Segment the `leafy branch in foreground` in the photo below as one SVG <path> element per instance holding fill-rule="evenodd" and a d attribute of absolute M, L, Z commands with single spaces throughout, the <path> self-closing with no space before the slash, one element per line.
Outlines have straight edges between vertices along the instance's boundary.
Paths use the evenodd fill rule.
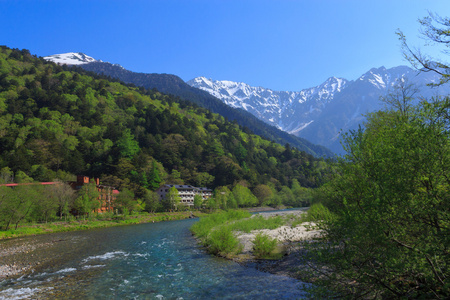
<path fill-rule="evenodd" d="M 326 287 L 335 294 L 352 297 L 385 298 L 447 298 L 450 294 L 449 271 L 450 217 L 450 181 L 448 177 L 450 170 L 450 147 L 449 118 L 450 102 L 448 98 L 433 103 L 423 102 L 406 115 L 399 111 L 382 111 L 368 115 L 367 128 L 347 134 L 345 142 L 349 153 L 340 162 L 340 176 L 330 184 L 326 205 L 334 216 L 318 223 L 325 234 L 323 239 L 304 246 L 309 250 L 307 254 L 314 267 L 317 287 Z"/>

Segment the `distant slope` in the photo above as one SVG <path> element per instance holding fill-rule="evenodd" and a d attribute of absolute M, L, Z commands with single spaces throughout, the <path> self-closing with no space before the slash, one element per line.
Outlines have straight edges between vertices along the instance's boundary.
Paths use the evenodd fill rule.
<path fill-rule="evenodd" d="M 177 76 L 168 74 L 158 74 L 136 73 L 125 69 L 119 65 L 97 61 L 80 65 L 83 69 L 116 78 L 124 82 L 129 83 L 149 89 L 155 88 L 161 92 L 174 95 L 186 100 L 188 100 L 223 116 L 230 120 L 248 128 L 253 132 L 283 145 L 287 143 L 296 148 L 318 157 L 330 157 L 335 154 L 326 147 L 314 144 L 305 139 L 297 137 L 265 123 L 250 113 L 243 110 L 230 107 L 217 98 L 211 95 L 207 92 L 190 86 Z"/>

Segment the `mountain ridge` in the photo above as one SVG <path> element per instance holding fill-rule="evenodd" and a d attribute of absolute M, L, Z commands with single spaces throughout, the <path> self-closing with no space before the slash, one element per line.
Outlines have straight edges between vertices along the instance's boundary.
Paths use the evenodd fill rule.
<path fill-rule="evenodd" d="M 218 113 L 230 120 L 235 121 L 242 126 L 247 127 L 256 134 L 263 136 L 280 144 L 284 145 L 288 143 L 292 146 L 298 149 L 319 157 L 333 157 L 335 154 L 324 146 L 316 145 L 302 138 L 290 134 L 266 123 L 247 111 L 230 107 L 217 98 L 211 95 L 207 92 L 196 88 L 189 85 L 176 75 L 168 74 L 144 73 L 138 73 L 128 70 L 117 64 L 97 60 L 92 62 L 77 64 L 76 66 L 92 72 L 116 78 L 126 83 L 131 83 L 137 86 L 141 86 L 148 89 L 156 88 L 160 92 L 174 95 L 208 109 L 215 113 Z M 59 61 L 51 60 L 59 64 L 67 64 L 67 61 Z M 46 57 L 54 57 L 55 55 Z"/>
<path fill-rule="evenodd" d="M 421 96 L 432 96 L 437 90 L 432 91 L 425 85 L 438 81 L 438 76 L 428 73 L 418 73 L 414 70 L 406 66 L 399 66 L 387 69 L 383 66 L 376 68 L 372 68 L 355 80 L 348 80 L 341 78 L 331 77 L 321 84 L 314 87 L 297 91 L 277 91 L 260 87 L 253 87 L 243 83 L 236 83 L 228 80 L 220 81 L 198 77 L 191 80 L 187 83 L 210 93 L 229 105 L 247 110 L 262 120 L 282 130 L 327 147 L 336 153 L 342 154 L 343 150 L 340 141 L 341 133 L 355 128 L 365 121 L 364 114 L 383 108 L 383 104 L 379 99 L 392 91 L 399 79 L 405 80 L 418 86 Z M 439 88 L 445 92 L 450 92 L 449 86 Z M 237 85 L 245 88 L 239 89 Z"/>

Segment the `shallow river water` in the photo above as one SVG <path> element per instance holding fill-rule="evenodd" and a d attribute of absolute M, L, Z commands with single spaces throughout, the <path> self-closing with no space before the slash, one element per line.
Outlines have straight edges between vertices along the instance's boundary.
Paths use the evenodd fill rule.
<path fill-rule="evenodd" d="M 208 255 L 197 243 L 188 230 L 195 220 L 186 220 L 117 227 L 95 230 L 63 233 L 52 235 L 53 241 L 66 241 L 50 249 L 55 252 L 52 263 L 37 269 L 33 273 L 14 279 L 6 279 L 0 282 L 0 299 L 295 299 L 304 298 L 303 283 L 291 278 L 264 273 L 252 268 L 244 267 L 234 262 Z M 39 239 L 38 236 L 23 239 L 23 243 Z"/>

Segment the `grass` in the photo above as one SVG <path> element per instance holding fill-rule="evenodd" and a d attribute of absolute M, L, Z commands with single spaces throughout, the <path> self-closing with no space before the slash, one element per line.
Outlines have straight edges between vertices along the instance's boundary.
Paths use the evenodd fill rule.
<path fill-rule="evenodd" d="M 258 215 L 251 217 L 250 213 L 240 210 L 233 210 L 213 214 L 200 218 L 200 221 L 194 224 L 191 228 L 192 232 L 208 250 L 210 253 L 222 256 L 231 257 L 241 251 L 241 247 L 238 240 L 233 233 L 239 231 L 248 233 L 253 230 L 270 229 L 275 229 L 287 224 L 291 224 L 299 218 L 288 215 L 285 217 L 277 216 L 268 218 Z M 266 236 L 258 236 L 255 240 L 256 252 L 255 256 L 259 258 L 271 258 L 269 259 L 281 258 L 282 254 L 278 246 L 277 240 L 273 240 Z"/>
<path fill-rule="evenodd" d="M 86 220 L 77 220 L 61 221 L 37 224 L 25 224 L 18 227 L 17 230 L 13 229 L 4 231 L 0 231 L 0 240 L 5 239 L 34 235 L 70 231 L 85 230 L 89 229 L 110 227 L 117 226 L 166 221 L 186 219 L 191 216 L 191 212 L 171 212 L 169 213 L 160 213 L 152 214 L 144 213 L 137 215 L 131 215 L 125 217 L 114 215 L 99 214 L 98 217 L 89 218 Z M 203 215 L 205 213 L 196 212 L 196 216 Z"/>
<path fill-rule="evenodd" d="M 227 256 L 239 252 L 239 242 L 233 234 L 231 229 L 228 225 L 238 220 L 250 217 L 251 213 L 240 210 L 231 210 L 229 211 L 219 212 L 200 218 L 200 221 L 194 224 L 190 229 L 193 234 L 197 237 L 208 250 L 210 253 L 223 256 Z"/>
<path fill-rule="evenodd" d="M 282 254 L 278 249 L 278 243 L 277 239 L 273 239 L 266 234 L 260 233 L 258 233 L 255 237 L 254 241 L 253 242 L 254 246 L 253 247 L 253 253 L 256 258 L 261 259 L 277 259 L 281 258 Z"/>
<path fill-rule="evenodd" d="M 251 216 L 251 214 L 245 211 L 239 210 L 231 210 L 229 211 L 219 212 L 200 218 L 200 221 L 194 224 L 190 229 L 193 234 L 200 239 L 205 239 L 214 227 L 221 225 L 229 224 L 231 222 L 241 219 L 247 218 Z"/>
<path fill-rule="evenodd" d="M 229 228 L 233 231 L 242 231 L 248 233 L 253 230 L 268 229 L 275 229 L 285 224 L 285 219 L 279 216 L 269 218 L 265 218 L 260 215 L 258 215 L 251 218 L 247 219 L 240 220 L 228 225 Z"/>

